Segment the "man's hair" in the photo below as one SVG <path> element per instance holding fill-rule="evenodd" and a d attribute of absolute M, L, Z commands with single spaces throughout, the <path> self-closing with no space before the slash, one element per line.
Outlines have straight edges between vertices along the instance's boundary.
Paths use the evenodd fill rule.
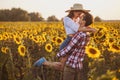
<path fill-rule="evenodd" d="M 82 17 L 84 18 L 82 19 L 86 21 L 85 26 L 88 26 L 92 24 L 93 22 L 93 17 L 90 13 L 86 12 L 84 17 Z"/>

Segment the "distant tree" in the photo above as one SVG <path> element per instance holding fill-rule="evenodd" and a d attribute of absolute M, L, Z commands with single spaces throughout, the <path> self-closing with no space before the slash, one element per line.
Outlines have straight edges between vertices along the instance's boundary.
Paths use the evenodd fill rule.
<path fill-rule="evenodd" d="M 9 9 L 4 9 L 6 10 L 0 10 L 0 21 L 11 21 L 11 14 Z"/>
<path fill-rule="evenodd" d="M 44 17 L 43 19 L 42 17 L 37 11 L 36 13 L 34 12 L 32 13 L 27 14 L 30 16 L 30 20 L 33 21 L 44 21 Z"/>
<path fill-rule="evenodd" d="M 12 8 L 11 11 L 11 20 L 14 21 L 29 21 L 30 19 L 29 15 L 28 15 L 27 11 L 23 10 L 19 8 Z"/>
<path fill-rule="evenodd" d="M 48 22 L 55 21 L 57 21 L 55 22 L 59 21 L 53 14 L 51 17 L 50 15 L 47 19 Z"/>
<path fill-rule="evenodd" d="M 20 8 L 12 8 L 11 10 L 7 9 L 0 9 L 0 21 L 44 21 L 44 19 L 41 15 L 40 13 L 36 12 L 29 13 L 26 11 Z M 54 18 L 54 21 L 57 21 L 57 18 L 54 16 L 52 20 L 52 22 Z M 50 18 L 50 20 L 51 20 L 51 19 Z"/>
<path fill-rule="evenodd" d="M 97 15 L 94 19 L 95 22 L 101 22 L 103 20 L 98 16 Z"/>

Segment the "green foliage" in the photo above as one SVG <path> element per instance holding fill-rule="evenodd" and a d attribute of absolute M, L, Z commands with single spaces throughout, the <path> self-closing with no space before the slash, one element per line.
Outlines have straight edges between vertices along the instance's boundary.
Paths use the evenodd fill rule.
<path fill-rule="evenodd" d="M 51 17 L 50 15 L 47 19 L 48 22 L 54 22 L 55 20 L 55 22 L 59 21 L 53 14 Z"/>
<path fill-rule="evenodd" d="M 94 19 L 95 22 L 101 22 L 103 20 L 98 16 L 97 15 Z"/>
<path fill-rule="evenodd" d="M 29 13 L 28 15 L 30 16 L 30 20 L 33 21 L 44 21 L 44 17 L 43 19 L 42 16 L 38 13 L 32 12 L 34 13 Z"/>
<path fill-rule="evenodd" d="M 32 12 L 34 13 L 28 13 L 27 11 L 23 10 L 20 8 L 12 8 L 11 10 L 7 9 L 3 10 L 0 10 L 0 21 L 44 21 L 44 17 L 43 19 L 42 16 L 37 12 L 38 13 Z"/>

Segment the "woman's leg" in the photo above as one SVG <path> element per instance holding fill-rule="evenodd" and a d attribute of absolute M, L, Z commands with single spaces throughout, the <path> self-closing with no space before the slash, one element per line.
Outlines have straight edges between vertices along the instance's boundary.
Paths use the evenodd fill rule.
<path fill-rule="evenodd" d="M 48 66 L 52 68 L 54 68 L 58 70 L 61 70 L 62 66 L 61 62 L 51 62 L 47 61 L 43 63 L 44 66 Z"/>
<path fill-rule="evenodd" d="M 68 44 L 72 38 L 73 37 L 68 36 L 67 37 L 64 41 L 60 46 L 59 50 L 61 50 L 68 45 Z"/>
<path fill-rule="evenodd" d="M 48 61 L 43 57 L 41 58 L 34 63 L 33 66 L 35 67 L 39 67 L 43 65 L 46 66 L 52 67 L 56 69 L 61 69 L 62 65 L 61 62 L 52 62 Z"/>

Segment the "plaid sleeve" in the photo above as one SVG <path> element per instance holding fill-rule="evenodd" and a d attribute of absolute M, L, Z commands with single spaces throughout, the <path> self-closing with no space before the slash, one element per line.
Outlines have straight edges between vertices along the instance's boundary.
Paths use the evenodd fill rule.
<path fill-rule="evenodd" d="M 58 52 L 57 55 L 58 58 L 61 57 L 65 56 L 72 48 L 73 47 L 77 44 L 79 40 L 82 36 L 80 33 L 81 32 L 79 32 L 75 34 L 67 46 Z"/>

